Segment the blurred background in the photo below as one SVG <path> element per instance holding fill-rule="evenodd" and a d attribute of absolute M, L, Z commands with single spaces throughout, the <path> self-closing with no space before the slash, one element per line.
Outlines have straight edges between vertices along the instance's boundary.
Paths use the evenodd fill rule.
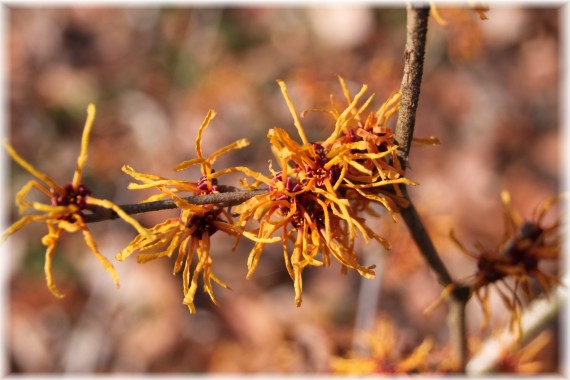
<path fill-rule="evenodd" d="M 205 154 L 244 136 L 252 141 L 250 147 L 222 156 L 216 167 L 243 165 L 265 173 L 272 157 L 265 134 L 275 125 L 296 134 L 276 80 L 285 80 L 298 111 L 328 106 L 330 93 L 340 102 L 343 96 L 336 76 L 341 75 L 355 94 L 365 82 L 376 96 L 372 108 L 378 108 L 391 93 L 399 90 L 402 74 L 406 16 L 403 7 L 188 7 L 10 7 L 6 10 L 6 34 L 8 94 L 7 121 L 10 142 L 23 157 L 61 184 L 71 180 L 89 101 L 98 106 L 83 180 L 97 196 L 120 204 L 137 202 L 152 194 L 126 190 L 130 178 L 120 170 L 127 163 L 136 170 L 172 178 L 196 179 L 192 170 L 174 173 L 171 167 L 193 156 L 197 129 L 210 107 L 218 114 L 204 134 Z M 352 353 L 366 355 L 366 346 L 358 344 L 355 331 L 368 330 L 379 316 L 391 320 L 398 333 L 398 349 L 409 350 L 430 336 L 442 347 L 448 342 L 445 304 L 426 316 L 422 313 L 442 291 L 419 255 L 404 226 L 386 217 L 368 220 L 378 233 L 393 242 L 389 253 L 373 242 L 358 245 L 362 263 L 377 264 L 377 279 L 364 281 L 356 273 L 340 274 L 338 265 L 304 270 L 303 307 L 295 308 L 293 285 L 285 269 L 280 246 L 268 247 L 253 278 L 245 280 L 247 256 L 252 245 L 244 239 L 232 253 L 233 240 L 216 233 L 211 244 L 215 273 L 233 289 L 214 288 L 220 307 L 216 307 L 199 289 L 196 315 L 191 316 L 183 303 L 181 275 L 172 276 L 173 260 L 165 259 L 139 265 L 133 256 L 121 264 L 113 258 L 135 235 L 134 229 L 119 220 L 90 225 L 102 253 L 112 260 L 121 277 L 119 290 L 86 246 L 80 234 L 63 236 L 57 248 L 54 265 L 55 282 L 66 297 L 58 300 L 47 290 L 43 273 L 45 225 L 31 225 L 12 236 L 4 246 L 10 264 L 7 293 L 5 352 L 10 373 L 329 373 L 331 358 Z M 455 278 L 467 278 L 477 268 L 449 239 L 451 228 L 468 248 L 478 241 L 490 249 L 500 242 L 504 228 L 500 190 L 510 190 L 514 208 L 527 217 L 543 199 L 560 191 L 561 120 L 560 115 L 560 9 L 493 6 L 483 22 L 474 10 L 437 8 L 448 23 L 445 27 L 430 19 L 422 89 L 416 121 L 416 137 L 437 136 L 441 146 L 412 148 L 408 177 L 421 184 L 410 191 L 444 260 Z M 1 200 L 12 223 L 18 216 L 13 201 L 15 194 L 31 177 L 10 160 L 6 190 Z M 327 137 L 332 125 L 327 115 L 309 112 L 302 120 L 311 140 Z M 554 320 L 550 342 L 540 357 L 546 372 L 558 371 L 558 324 Z M 474 341 L 482 339 L 480 306 L 473 300 L 468 306 L 469 330 Z M 507 319 L 500 298 L 492 296 L 493 326 L 502 326 Z M 137 217 L 149 227 L 176 213 L 165 211 Z M 224 183 L 237 186 L 240 176 L 229 177 Z"/>

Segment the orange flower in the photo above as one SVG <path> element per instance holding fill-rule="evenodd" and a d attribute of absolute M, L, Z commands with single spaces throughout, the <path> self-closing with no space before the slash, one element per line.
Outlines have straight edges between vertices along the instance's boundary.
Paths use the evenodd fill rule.
<path fill-rule="evenodd" d="M 550 331 L 544 331 L 523 347 L 518 349 L 514 348 L 504 349 L 497 366 L 497 372 L 502 373 L 513 373 L 530 375 L 531 374 L 536 374 L 543 370 L 543 363 L 536 359 L 536 356 L 547 346 L 551 339 L 552 335 Z"/>
<path fill-rule="evenodd" d="M 41 172 L 21 157 L 11 146 L 8 142 L 3 142 L 8 153 L 16 162 L 38 180 L 31 180 L 19 190 L 16 196 L 16 203 L 19 207 L 19 213 L 24 214 L 26 210 L 33 209 L 41 214 L 24 215 L 3 233 L 1 241 L 32 222 L 40 222 L 45 223 L 49 232 L 42 238 L 42 242 L 47 248 L 45 256 L 45 274 L 48 288 L 56 297 L 63 297 L 55 285 L 52 274 L 52 259 L 58 241 L 64 231 L 71 232 L 81 231 L 88 246 L 107 271 L 111 274 L 116 285 L 119 285 L 117 272 L 113 266 L 99 251 L 92 235 L 84 222 L 84 213 L 91 207 L 97 206 L 112 209 L 125 221 L 130 224 L 143 236 L 148 236 L 148 232 L 135 220 L 110 201 L 96 198 L 91 195 L 91 191 L 81 182 L 81 176 L 87 157 L 88 142 L 96 111 L 94 104 L 89 104 L 87 111 L 87 118 L 82 137 L 81 149 L 72 181 L 63 187 L 59 185 L 47 175 Z M 34 187 L 50 199 L 50 203 L 29 202 L 24 199 Z"/>
<path fill-rule="evenodd" d="M 170 197 L 181 211 L 179 217 L 168 219 L 150 229 L 150 236 L 138 235 L 131 242 L 116 258 L 122 261 L 136 251 L 140 253 L 136 259 L 140 264 L 163 256 L 170 257 L 178 247 L 178 254 L 174 267 L 173 274 L 177 274 L 183 267 L 183 286 L 184 298 L 183 303 L 187 305 L 192 314 L 196 312 L 194 300 L 200 274 L 202 274 L 204 290 L 209 294 L 212 301 L 216 304 L 211 281 L 213 281 L 225 288 L 230 288 L 212 273 L 213 262 L 210 253 L 210 236 L 220 230 L 239 239 L 242 230 L 235 226 L 231 216 L 221 205 L 195 205 L 189 203 L 179 195 L 186 192 L 195 195 L 202 195 L 219 193 L 217 177 L 212 176 L 215 172 L 212 166 L 219 156 L 232 150 L 242 148 L 250 144 L 247 139 L 241 139 L 216 151 L 206 158 L 202 152 L 202 138 L 204 131 L 215 116 L 215 112 L 210 110 L 199 129 L 196 141 L 197 158 L 185 161 L 177 165 L 173 170 L 182 170 L 194 165 L 201 165 L 202 178 L 195 182 L 169 179 L 149 174 L 140 173 L 125 164 L 123 171 L 143 183 L 131 183 L 128 189 L 156 188 L 161 192 L 149 198 L 144 202 Z M 198 261 L 191 275 L 190 270 L 194 255 L 195 251 Z"/>
<path fill-rule="evenodd" d="M 431 370 L 428 358 L 433 348 L 433 341 L 427 338 L 408 355 L 402 355 L 398 346 L 398 335 L 390 321 L 383 319 L 377 322 L 373 331 L 364 335 L 366 339 L 366 345 L 370 352 L 369 356 L 363 357 L 351 357 L 347 358 L 337 357 L 333 357 L 331 364 L 332 372 L 336 374 L 351 375 L 396 374 L 425 373 Z"/>
<path fill-rule="evenodd" d="M 255 197 L 237 206 L 235 212 L 240 215 L 240 224 L 244 225 L 251 219 L 259 220 L 260 226 L 256 231 L 244 231 L 244 236 L 256 242 L 248 260 L 248 279 L 252 276 L 258 264 L 265 244 L 282 241 L 286 267 L 294 281 L 295 293 L 295 303 L 300 307 L 302 290 L 302 271 L 307 265 L 320 266 L 329 264 L 331 253 L 345 267 L 356 269 L 360 274 L 369 278 L 374 276 L 373 267 L 365 267 L 358 264 L 357 256 L 353 248 L 353 239 L 349 236 L 357 227 L 366 239 L 373 238 L 387 245 L 385 241 L 364 225 L 363 220 L 351 215 L 345 199 L 339 199 L 315 187 L 311 188 L 292 182 L 290 177 L 284 179 L 282 173 L 276 173 L 273 179 L 265 178 L 266 183 L 270 186 L 270 192 Z M 271 237 L 278 229 L 282 230 L 281 237 Z M 316 257 L 320 251 L 324 258 L 319 261 Z M 290 241 L 293 245 L 292 253 L 288 254 Z"/>
<path fill-rule="evenodd" d="M 511 236 L 510 243 L 504 248 L 505 255 L 510 259 L 512 265 L 517 267 L 516 279 L 526 301 L 529 302 L 538 296 L 534 290 L 534 281 L 543 293 L 547 294 L 560 284 L 558 277 L 547 273 L 540 268 L 540 263 L 546 261 L 559 261 L 561 256 L 561 237 L 560 232 L 561 220 L 557 219 L 549 226 L 545 225 L 544 220 L 549 210 L 565 196 L 562 195 L 548 198 L 533 210 L 533 214 L 529 220 L 525 220 L 510 207 L 510 195 L 505 190 L 502 194 L 502 199 L 505 209 L 506 236 Z"/>
<path fill-rule="evenodd" d="M 400 162 L 391 160 L 396 149 L 392 136 L 386 134 L 385 124 L 390 115 L 396 112 L 399 96 L 394 96 L 376 113 L 369 117 L 367 124 L 359 126 L 360 117 L 371 101 L 373 97 L 358 105 L 368 87 L 364 86 L 355 97 L 351 98 L 341 77 L 341 82 L 349 105 L 341 113 L 335 108 L 326 111 L 335 117 L 334 130 L 326 140 L 316 143 L 308 141 L 305 131 L 284 82 L 278 81 L 300 139 L 300 143 L 292 139 L 285 130 L 278 128 L 271 129 L 267 135 L 281 170 L 275 172 L 270 164 L 270 177 L 243 167 L 239 167 L 215 173 L 214 176 L 233 171 L 240 171 L 256 180 L 250 187 L 255 187 L 265 183 L 269 189 L 268 193 L 257 196 L 236 207 L 236 213 L 240 214 L 239 224 L 244 226 L 252 219 L 259 221 L 259 228 L 252 231 L 245 231 L 243 235 L 256 242 L 248 260 L 248 279 L 254 273 L 265 244 L 282 241 L 286 267 L 294 282 L 296 306 L 300 306 L 302 290 L 302 272 L 305 267 L 329 265 L 331 255 L 342 264 L 343 272 L 348 268 L 357 270 L 363 277 L 374 277 L 373 267 L 359 265 L 353 243 L 359 231 L 366 242 L 373 238 L 389 250 L 390 244 L 369 228 L 358 212 L 369 208 L 365 205 L 371 202 L 379 202 L 392 212 L 397 209 L 390 200 L 393 195 L 379 196 L 376 189 L 402 183 L 413 184 L 397 169 Z M 281 229 L 280 237 L 272 236 Z M 316 259 L 319 252 L 323 259 Z"/>
<path fill-rule="evenodd" d="M 157 258 L 165 256 L 169 257 L 177 250 L 178 254 L 174 266 L 173 274 L 177 274 L 183 267 L 183 291 L 184 297 L 183 302 L 193 315 L 196 311 L 194 300 L 200 274 L 202 274 L 204 291 L 208 293 L 214 304 L 218 304 L 213 293 L 212 280 L 225 288 L 230 288 L 216 276 L 212 272 L 213 261 L 210 252 L 210 237 L 219 230 L 239 238 L 241 231 L 233 225 L 232 219 L 226 210 L 213 205 L 196 205 L 186 204 L 181 207 L 180 216 L 176 218 L 170 218 L 150 229 L 150 237 L 139 235 L 117 256 L 118 260 L 122 261 L 135 251 L 140 252 L 136 259 L 141 264 Z M 189 273 L 194 257 L 195 251 L 197 262 L 192 274 Z"/>

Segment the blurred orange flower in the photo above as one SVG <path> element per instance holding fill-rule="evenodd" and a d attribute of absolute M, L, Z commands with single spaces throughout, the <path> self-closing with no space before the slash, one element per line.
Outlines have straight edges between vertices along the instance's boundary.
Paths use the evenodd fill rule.
<path fill-rule="evenodd" d="M 425 373 L 431 371 L 428 358 L 433 348 L 433 341 L 427 338 L 410 353 L 406 355 L 401 353 L 398 344 L 398 335 L 390 321 L 383 319 L 377 322 L 373 330 L 369 333 L 365 334 L 366 341 L 366 345 L 370 351 L 369 355 L 365 357 L 355 357 L 351 358 L 333 357 L 331 363 L 332 373 L 346 375 L 398 374 Z"/>
<path fill-rule="evenodd" d="M 540 354 L 551 341 L 552 335 L 550 331 L 543 331 L 527 344 L 523 347 L 518 349 L 514 348 L 504 349 L 502 353 L 496 369 L 500 373 L 508 373 L 525 374 L 527 375 L 539 373 L 543 368 L 543 364 L 541 360 L 537 360 L 536 356 Z"/>
<path fill-rule="evenodd" d="M 505 232 L 501 243 L 491 251 L 477 244 L 478 253 L 469 252 L 457 239 L 452 232 L 451 237 L 465 254 L 477 262 L 477 271 L 471 285 L 472 290 L 482 305 L 484 316 L 482 329 L 486 327 L 490 315 L 489 304 L 489 286 L 494 285 L 505 304 L 511 313 L 511 329 L 515 330 L 520 335 L 521 330 L 520 321 L 523 304 L 519 294 L 523 296 L 525 302 L 529 302 L 539 296 L 535 288 L 539 289 L 542 294 L 549 294 L 560 282 L 557 275 L 549 274 L 540 268 L 541 262 L 552 260 L 556 261 L 560 259 L 561 242 L 560 231 L 561 220 L 557 220 L 549 226 L 544 226 L 544 218 L 549 209 L 560 200 L 561 196 L 549 198 L 536 208 L 531 219 L 526 221 L 510 207 L 510 194 L 504 190 L 501 195 L 505 211 Z M 503 288 L 498 285 L 502 284 Z"/>

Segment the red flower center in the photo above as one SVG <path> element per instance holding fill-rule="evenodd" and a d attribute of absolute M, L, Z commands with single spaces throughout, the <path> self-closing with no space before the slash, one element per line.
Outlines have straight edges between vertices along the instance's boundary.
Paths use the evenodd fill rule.
<path fill-rule="evenodd" d="M 81 184 L 74 188 L 72 184 L 69 183 L 64 186 L 63 190 L 64 190 L 63 194 L 57 194 L 54 189 L 50 189 L 53 194 L 51 202 L 53 206 L 63 206 L 76 205 L 79 212 L 87 207 L 86 198 L 92 194 L 91 192 L 85 185 Z M 60 217 L 60 219 L 66 220 L 72 223 L 75 222 L 75 217 L 71 214 L 65 214 Z"/>
<path fill-rule="evenodd" d="M 204 233 L 206 233 L 210 236 L 217 232 L 218 230 L 213 223 L 221 212 L 221 210 L 211 210 L 202 215 L 195 214 L 191 216 L 189 220 L 186 225 L 188 228 L 193 229 L 192 236 L 200 240 L 202 239 Z"/>

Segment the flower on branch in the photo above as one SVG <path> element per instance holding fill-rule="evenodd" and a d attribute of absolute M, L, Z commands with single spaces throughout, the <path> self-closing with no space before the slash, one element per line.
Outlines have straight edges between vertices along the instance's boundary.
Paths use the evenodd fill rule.
<path fill-rule="evenodd" d="M 196 182 L 175 180 L 138 172 L 126 164 L 122 170 L 141 183 L 129 183 L 129 189 L 139 189 L 156 188 L 160 192 L 142 202 L 153 201 L 170 197 L 181 211 L 179 217 L 171 218 L 150 228 L 150 236 L 139 235 L 134 238 L 127 247 L 115 257 L 122 262 L 133 253 L 138 251 L 137 262 L 142 263 L 162 257 L 170 257 L 176 250 L 178 255 L 174 265 L 173 274 L 177 274 L 182 268 L 184 302 L 192 313 L 196 312 L 194 301 L 200 275 L 202 275 L 204 291 L 208 293 L 212 301 L 217 304 L 213 293 L 212 280 L 225 288 L 230 288 L 212 273 L 213 262 L 210 253 L 210 237 L 219 230 L 236 237 L 236 244 L 241 234 L 241 229 L 235 226 L 230 213 L 220 204 L 194 205 L 182 198 L 179 194 L 203 195 L 219 193 L 217 177 L 212 176 L 215 172 L 212 166 L 218 157 L 230 151 L 248 146 L 250 142 L 246 139 L 240 139 L 216 151 L 206 158 L 202 153 L 202 138 L 204 131 L 215 116 L 215 112 L 210 110 L 198 131 L 196 142 L 197 157 L 179 164 L 173 169 L 179 171 L 195 165 L 200 165 L 202 176 Z M 195 252 L 197 262 L 191 274 L 191 268 Z M 229 170 L 225 168 L 222 173 Z"/>
<path fill-rule="evenodd" d="M 471 290 L 476 296 L 482 305 L 484 316 L 482 329 L 486 327 L 490 316 L 489 303 L 489 287 L 494 285 L 504 303 L 510 311 L 511 317 L 510 327 L 517 333 L 521 333 L 521 315 L 523 305 L 535 299 L 542 294 L 548 295 L 560 282 L 558 275 L 548 274 L 539 265 L 547 261 L 556 261 L 560 259 L 561 244 L 560 227 L 561 223 L 558 219 L 550 225 L 545 225 L 544 219 L 551 207 L 560 200 L 561 196 L 548 198 L 534 210 L 532 217 L 526 221 L 510 207 L 510 196 L 507 191 L 503 191 L 501 196 L 505 211 L 505 232 L 502 242 L 492 250 L 486 249 L 479 244 L 475 245 L 479 253 L 473 253 L 467 250 L 452 233 L 451 237 L 465 254 L 477 262 L 477 271 L 473 276 Z"/>
<path fill-rule="evenodd" d="M 213 261 L 210 254 L 210 237 L 219 230 L 239 238 L 241 231 L 233 225 L 232 218 L 225 209 L 212 205 L 197 205 L 185 204 L 181 209 L 179 217 L 171 218 L 150 228 L 151 238 L 139 235 L 116 258 L 122 261 L 134 251 L 138 251 L 137 261 L 141 264 L 160 257 L 171 257 L 173 252 L 177 251 L 177 257 L 174 266 L 173 274 L 177 274 L 183 267 L 183 292 L 184 296 L 183 303 L 187 305 L 193 315 L 196 311 L 194 300 L 200 275 L 202 274 L 204 291 L 208 293 L 212 301 L 218 305 L 213 293 L 212 280 L 224 288 L 230 288 L 216 276 L 212 272 Z M 195 255 L 197 263 L 192 273 L 189 272 Z"/>
<path fill-rule="evenodd" d="M 245 226 L 250 220 L 258 220 L 259 226 L 256 230 L 244 231 L 244 236 L 256 242 L 248 258 L 248 279 L 254 273 L 266 244 L 281 241 L 287 270 L 294 282 L 296 306 L 301 306 L 302 282 L 302 271 L 308 266 L 329 266 L 331 256 L 341 263 L 343 272 L 349 268 L 357 270 L 362 276 L 369 278 L 374 276 L 373 268 L 360 265 L 353 245 L 358 232 L 367 241 L 373 238 L 389 250 L 390 244 L 366 225 L 364 217 L 358 214 L 364 210 L 373 213 L 369 206 L 372 202 L 382 204 L 392 215 L 398 211 L 396 200 L 399 190 L 397 184 L 415 184 L 404 177 L 395 153 L 396 147 L 391 131 L 386 125 L 388 118 L 396 112 L 399 102 L 399 95 L 395 94 L 375 113 L 371 113 L 364 123 L 361 118 L 374 96 L 359 104 L 368 87 L 363 86 L 360 92 L 352 99 L 344 82 L 340 79 L 348 104 L 341 112 L 333 106 L 332 110 L 312 110 L 330 113 L 335 119 L 334 130 L 328 138 L 321 142 L 312 143 L 308 139 L 284 82 L 278 81 L 301 142 L 294 141 L 284 129 L 274 128 L 267 134 L 280 169 L 276 171 L 270 166 L 271 175 L 267 176 L 244 167 L 239 167 L 214 174 L 221 174 L 232 171 L 240 171 L 255 179 L 252 188 L 263 184 L 269 187 L 269 192 L 257 196 L 236 207 L 235 212 L 240 215 L 239 225 Z M 384 188 L 392 189 L 383 193 Z M 272 236 L 280 230 L 280 235 Z M 320 252 L 322 259 L 316 258 Z"/>
<path fill-rule="evenodd" d="M 101 207 L 113 210 L 120 217 L 135 228 L 141 236 L 148 236 L 148 231 L 142 227 L 139 223 L 110 201 L 93 197 L 91 192 L 87 186 L 81 182 L 82 173 L 86 162 L 88 145 L 91 130 L 94 120 L 96 110 L 94 104 L 89 104 L 87 111 L 87 119 L 83 132 L 80 152 L 72 181 L 64 186 L 59 185 L 50 177 L 37 169 L 22 158 L 8 142 L 4 142 L 5 148 L 10 156 L 23 168 L 36 178 L 29 181 L 19 190 L 16 196 L 16 203 L 19 208 L 19 214 L 23 216 L 6 230 L 1 237 L 1 241 L 30 223 L 35 222 L 45 223 L 49 232 L 42 238 L 42 242 L 47 248 L 45 255 L 45 274 L 48 288 L 56 297 L 63 297 L 55 285 L 52 274 L 52 260 L 56 246 L 63 232 L 74 232 L 81 231 L 88 246 L 103 266 L 112 275 L 115 285 L 119 286 L 118 275 L 113 265 L 99 252 L 95 241 L 90 231 L 84 222 L 84 217 L 92 208 Z M 26 200 L 26 196 L 34 188 L 49 198 L 49 203 L 31 202 Z M 37 212 L 33 214 L 24 215 L 29 208 Z"/>

